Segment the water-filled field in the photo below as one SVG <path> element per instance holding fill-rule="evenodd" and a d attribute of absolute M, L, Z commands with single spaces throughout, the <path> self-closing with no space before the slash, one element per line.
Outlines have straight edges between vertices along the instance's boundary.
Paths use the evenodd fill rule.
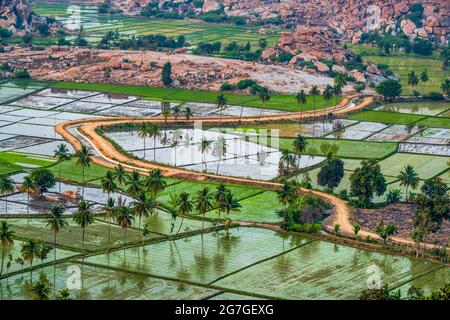
<path fill-rule="evenodd" d="M 450 103 L 442 101 L 419 101 L 415 102 L 395 103 L 386 104 L 375 109 L 376 110 L 394 112 L 415 114 L 424 115 L 434 116 L 442 113 L 449 109 L 450 109 Z"/>

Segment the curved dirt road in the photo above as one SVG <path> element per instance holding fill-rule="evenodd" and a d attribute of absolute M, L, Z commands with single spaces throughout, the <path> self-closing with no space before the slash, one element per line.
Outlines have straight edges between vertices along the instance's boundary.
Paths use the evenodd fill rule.
<path fill-rule="evenodd" d="M 195 180 L 204 180 L 209 179 L 232 184 L 248 185 L 272 189 L 278 189 L 282 184 L 272 182 L 198 172 L 168 166 L 130 158 L 120 152 L 108 141 L 96 133 L 96 129 L 101 126 L 105 126 L 123 123 L 140 123 L 144 122 L 161 123 L 165 122 L 163 118 L 144 118 L 113 117 L 109 118 L 89 118 L 65 122 L 55 126 L 55 131 L 63 137 L 78 151 L 83 143 L 68 130 L 76 126 L 79 135 L 96 150 L 100 157 L 93 157 L 93 162 L 106 167 L 112 168 L 121 163 L 128 171 L 135 170 L 145 174 L 154 169 L 159 168 L 164 176 Z M 184 119 L 177 122 L 190 123 L 201 121 L 209 125 L 219 124 L 256 123 L 260 121 L 272 121 L 306 119 L 313 118 L 312 111 L 299 112 L 259 117 L 231 117 L 219 119 L 215 118 L 200 117 L 192 118 L 188 121 Z M 335 208 L 333 222 L 324 227 L 330 232 L 334 232 L 334 224 L 340 224 L 340 234 L 353 235 L 353 227 L 349 220 L 351 212 L 345 201 L 333 195 L 321 191 L 302 189 L 301 192 L 309 192 L 331 203 Z M 324 115 L 331 111 L 336 114 L 343 114 L 357 111 L 366 107 L 374 101 L 374 97 L 365 97 L 358 105 L 349 105 L 353 96 L 344 99 L 334 107 L 321 110 L 320 115 L 316 112 L 315 116 Z M 364 237 L 368 236 L 379 239 L 379 235 L 367 230 L 361 230 L 358 234 Z M 392 240 L 403 244 L 414 245 L 414 241 L 403 238 L 393 237 Z M 176 124 L 175 119 L 167 119 L 167 124 Z"/>

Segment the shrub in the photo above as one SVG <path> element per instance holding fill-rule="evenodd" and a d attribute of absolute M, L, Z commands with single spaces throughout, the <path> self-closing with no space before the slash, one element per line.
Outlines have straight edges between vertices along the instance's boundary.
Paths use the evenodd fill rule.
<path fill-rule="evenodd" d="M 241 79 L 236 85 L 236 87 L 240 90 L 244 90 L 252 86 L 257 83 L 254 80 L 250 79 Z"/>
<path fill-rule="evenodd" d="M 220 89 L 222 91 L 229 91 L 235 89 L 235 86 L 232 84 L 228 82 L 225 82 L 221 84 Z"/>
<path fill-rule="evenodd" d="M 29 73 L 26 69 L 21 69 L 23 70 L 19 70 L 14 73 L 14 77 L 18 79 L 30 79 L 31 77 Z"/>
<path fill-rule="evenodd" d="M 444 100 L 444 98 L 442 94 L 437 92 L 431 92 L 423 97 L 426 99 L 427 99 L 435 101 Z"/>

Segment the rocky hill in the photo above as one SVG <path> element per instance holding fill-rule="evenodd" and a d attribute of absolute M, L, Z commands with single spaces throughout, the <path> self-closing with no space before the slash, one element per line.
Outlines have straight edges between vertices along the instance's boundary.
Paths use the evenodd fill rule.
<path fill-rule="evenodd" d="M 32 25 L 33 18 L 31 5 L 25 0 L 0 0 L 0 27 L 10 30 L 14 32 L 24 30 L 30 30 Z"/>

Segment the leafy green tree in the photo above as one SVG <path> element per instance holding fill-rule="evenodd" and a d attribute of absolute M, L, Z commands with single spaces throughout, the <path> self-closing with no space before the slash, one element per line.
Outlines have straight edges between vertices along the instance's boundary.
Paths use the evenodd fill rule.
<path fill-rule="evenodd" d="M 377 226 L 376 231 L 376 232 L 383 240 L 385 244 L 386 244 L 390 237 L 396 233 L 398 231 L 397 230 L 394 224 L 391 224 L 385 225 L 383 219 L 382 222 L 381 220 Z"/>
<path fill-rule="evenodd" d="M 54 151 L 53 157 L 57 159 L 59 166 L 59 181 L 60 179 L 59 186 L 59 192 L 61 192 L 61 188 L 62 168 L 62 162 L 70 160 L 71 156 L 71 155 L 65 143 L 60 143 Z"/>
<path fill-rule="evenodd" d="M 77 209 L 78 210 L 74 213 L 73 220 L 75 222 L 82 228 L 82 247 L 84 251 L 85 232 L 86 228 L 94 222 L 94 218 L 91 210 L 90 209 L 90 204 L 86 201 L 83 198 L 79 203 Z"/>
<path fill-rule="evenodd" d="M 15 188 L 15 186 L 14 182 L 10 177 L 6 176 L 1 176 L 0 179 L 0 194 L 4 196 L 5 196 L 5 213 L 8 214 L 8 195 L 14 192 Z"/>
<path fill-rule="evenodd" d="M 385 80 L 380 83 L 376 88 L 377 93 L 381 94 L 384 98 L 385 100 L 389 101 L 395 98 L 396 97 L 400 96 L 402 87 L 401 86 L 400 82 L 396 80 L 388 79 L 390 80 Z"/>
<path fill-rule="evenodd" d="M 450 95 L 450 79 L 446 79 L 442 82 L 441 86 L 441 90 L 445 96 L 446 95 L 448 98 Z"/>
<path fill-rule="evenodd" d="M 392 189 L 391 191 L 390 189 L 386 195 L 386 203 L 391 204 L 397 203 L 400 202 L 401 198 L 401 190 L 397 189 Z"/>
<path fill-rule="evenodd" d="M 182 227 L 184 221 L 184 217 L 192 212 L 194 208 L 194 204 L 193 203 L 190 199 L 190 194 L 186 192 L 182 192 L 179 197 L 179 201 L 177 207 L 177 211 L 180 216 L 181 214 L 182 219 L 179 227 L 176 234 L 178 235 Z"/>
<path fill-rule="evenodd" d="M 383 195 L 386 190 L 386 181 L 381 172 L 380 166 L 376 162 L 375 160 L 363 160 L 361 163 L 361 167 L 358 168 L 351 174 L 350 179 L 351 195 L 358 198 L 357 206 L 367 207 L 371 205 L 374 194 L 378 196 Z"/>
<path fill-rule="evenodd" d="M 209 188 L 205 187 L 198 192 L 195 200 L 196 208 L 197 212 L 203 216 L 202 223 L 202 234 L 204 231 L 204 226 L 205 216 L 206 212 L 207 212 L 212 209 L 213 205 L 213 196 L 210 192 Z"/>
<path fill-rule="evenodd" d="M 400 181 L 400 186 L 405 186 L 406 190 L 406 200 L 408 201 L 409 197 L 408 196 L 408 188 L 411 187 L 411 189 L 415 190 L 418 186 L 420 181 L 418 174 L 416 173 L 414 169 L 411 165 L 407 165 L 400 173 L 398 177 Z"/>
<path fill-rule="evenodd" d="M 241 207 L 241 205 L 231 192 L 227 192 L 229 193 L 226 193 L 224 201 L 221 206 L 222 206 L 221 209 L 225 211 L 227 215 L 227 219 L 229 222 L 230 218 L 230 212 L 239 212 Z"/>
<path fill-rule="evenodd" d="M 179 105 L 177 105 L 173 107 L 172 112 L 172 113 L 175 118 L 175 122 L 177 122 L 177 120 L 181 113 L 181 110 Z"/>
<path fill-rule="evenodd" d="M 425 195 L 431 198 L 445 196 L 447 192 L 448 185 L 442 181 L 442 179 L 438 177 L 435 177 L 435 178 L 427 180 L 424 182 L 421 188 L 421 192 Z"/>
<path fill-rule="evenodd" d="M 30 177 L 39 192 L 40 196 L 41 195 L 50 188 L 52 188 L 55 184 L 56 183 L 55 178 L 52 172 L 45 168 L 42 168 L 35 170 L 31 173 Z"/>
<path fill-rule="evenodd" d="M 162 71 L 162 81 L 165 86 L 170 86 L 172 83 L 173 82 L 172 77 L 172 66 L 170 62 L 166 62 L 163 66 Z"/>
<path fill-rule="evenodd" d="M 309 144 L 305 137 L 299 134 L 294 138 L 293 144 L 294 150 L 297 156 L 297 167 L 299 170 L 300 166 L 300 160 L 301 156 L 306 150 Z"/>
<path fill-rule="evenodd" d="M 343 161 L 339 159 L 334 157 L 330 154 L 328 154 L 325 164 L 321 166 L 320 170 L 317 177 L 318 181 L 318 184 L 322 186 L 326 186 L 326 188 L 332 192 L 334 188 L 338 186 L 342 179 L 344 175 L 344 165 Z"/>
<path fill-rule="evenodd" d="M 357 224 L 353 226 L 353 230 L 356 237 L 358 236 L 358 234 L 361 229 L 360 225 L 358 224 Z"/>
<path fill-rule="evenodd" d="M 58 295 L 55 296 L 56 300 L 71 300 L 70 297 L 70 293 L 68 289 L 66 288 L 64 288 L 59 291 Z"/>
<path fill-rule="evenodd" d="M 227 102 L 227 100 L 223 93 L 221 93 L 221 94 L 217 96 L 215 101 L 218 109 L 220 109 L 220 116 L 219 121 L 221 122 L 222 119 L 223 109 L 226 108 L 228 100 Z"/>
<path fill-rule="evenodd" d="M 109 199 L 111 193 L 115 192 L 118 188 L 114 178 L 114 172 L 112 171 L 107 171 L 106 175 L 105 176 L 101 181 L 101 185 L 102 191 L 107 193 Z"/>
<path fill-rule="evenodd" d="M 84 198 L 85 178 L 85 168 L 89 168 L 92 162 L 92 158 L 93 154 L 88 150 L 87 146 L 83 144 L 80 150 L 78 150 L 75 154 L 76 159 L 77 159 L 76 163 L 77 165 L 82 167 L 82 197 Z"/>
<path fill-rule="evenodd" d="M 414 88 L 419 82 L 419 78 L 414 71 L 410 71 L 412 72 L 408 73 L 407 78 L 408 85 L 410 86 L 410 95 L 412 95 L 412 91 Z"/>
<path fill-rule="evenodd" d="M 11 225 L 6 221 L 1 221 L 0 224 L 0 240 L 2 247 L 2 258 L 1 262 L 0 277 L 3 273 L 4 263 L 5 258 L 5 254 L 8 248 L 12 246 L 14 243 L 15 236 L 15 232 L 11 229 Z"/>
<path fill-rule="evenodd" d="M 285 207 L 283 208 L 287 208 L 289 204 L 293 202 L 298 195 L 298 190 L 291 182 L 287 181 L 285 181 L 280 189 L 276 190 L 277 197 L 280 204 L 281 204 Z"/>
<path fill-rule="evenodd" d="M 359 300 L 400 300 L 400 290 L 393 292 L 392 293 L 387 284 L 384 284 L 381 288 L 377 289 L 378 288 L 367 288 L 363 290 L 362 291 L 359 297 Z"/>

